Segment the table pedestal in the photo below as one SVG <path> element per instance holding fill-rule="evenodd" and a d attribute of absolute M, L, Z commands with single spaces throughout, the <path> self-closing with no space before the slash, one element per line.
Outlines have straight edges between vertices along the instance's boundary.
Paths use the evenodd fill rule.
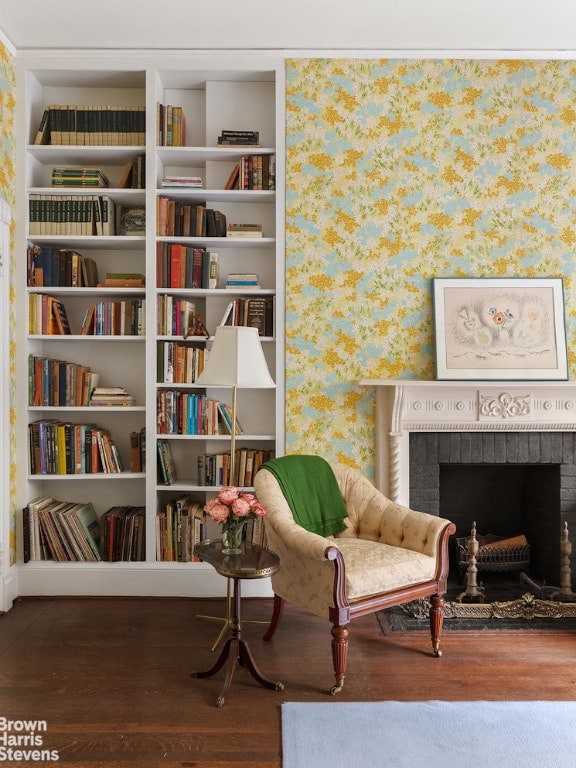
<path fill-rule="evenodd" d="M 241 591 L 239 578 L 233 578 L 233 589 L 231 631 L 231 636 L 226 642 L 217 660 L 212 667 L 205 671 L 195 672 L 190 675 L 195 678 L 205 678 L 213 676 L 227 663 L 224 685 L 216 702 L 216 707 L 222 707 L 225 702 L 225 698 L 231 686 L 237 664 L 247 669 L 256 680 L 263 686 L 272 690 L 284 690 L 284 684 L 280 682 L 275 682 L 262 675 L 254 660 L 247 643 L 242 637 L 241 612 Z"/>

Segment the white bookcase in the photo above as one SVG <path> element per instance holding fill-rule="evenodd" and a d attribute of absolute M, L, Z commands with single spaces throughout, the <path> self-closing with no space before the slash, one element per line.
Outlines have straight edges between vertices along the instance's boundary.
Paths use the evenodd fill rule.
<path fill-rule="evenodd" d="M 163 295 L 193 302 L 212 336 L 230 300 L 239 295 L 224 287 L 228 272 L 257 273 L 262 287 L 257 296 L 275 297 L 274 333 L 261 341 L 277 389 L 238 391 L 238 417 L 245 433 L 237 438 L 237 447 L 262 447 L 281 455 L 284 449 L 284 348 L 283 63 L 259 57 L 230 57 L 211 55 L 125 56 L 112 67 L 109 59 L 66 55 L 56 68 L 43 54 L 31 54 L 20 61 L 19 122 L 25 141 L 18 149 L 20 164 L 17 219 L 17 292 L 22 321 L 17 343 L 17 393 L 18 459 L 17 464 L 18 594 L 171 595 L 211 596 L 225 594 L 225 583 L 210 567 L 200 563 L 157 562 L 156 554 L 156 512 L 166 501 L 188 492 L 201 502 L 218 490 L 198 483 L 198 456 L 229 449 L 229 435 L 157 435 L 156 400 L 161 388 L 197 392 L 230 404 L 230 393 L 225 390 L 203 390 L 193 383 L 171 384 L 157 379 L 157 344 L 184 338 L 157 333 L 156 306 Z M 139 562 L 56 562 L 42 559 L 23 562 L 21 509 L 33 498 L 43 495 L 74 502 L 92 502 L 99 516 L 114 505 L 146 506 L 146 552 Z M 51 186 L 52 168 L 64 166 L 100 167 L 110 177 L 109 188 L 65 190 L 70 195 L 108 195 L 115 205 L 146 206 L 146 231 L 140 235 L 30 235 L 28 227 L 29 196 L 63 194 L 62 188 Z M 110 431 L 126 468 L 120 473 L 31 475 L 28 452 L 28 424 L 42 418 L 77 423 L 95 422 Z M 125 146 L 34 145 L 34 138 L 44 110 L 49 105 L 126 105 L 146 107 L 146 144 Z M 123 386 L 136 397 L 134 407 L 32 407 L 28 401 L 28 356 L 32 353 L 88 366 L 100 374 L 101 386 Z M 47 288 L 27 286 L 26 251 L 28 242 L 75 250 L 96 260 L 101 281 L 107 272 L 144 273 L 146 288 Z M 229 221 L 263 223 L 263 238 L 165 237 L 157 234 L 157 200 L 160 195 L 222 211 Z M 216 288 L 170 288 L 157 282 L 157 248 L 166 241 L 218 252 L 219 280 Z M 138 336 L 79 335 L 86 307 L 100 300 L 128 300 L 145 299 L 145 333 Z M 276 161 L 276 190 L 225 190 L 232 166 L 243 154 L 273 154 Z M 25 319 L 30 295 L 44 293 L 60 299 L 67 309 L 72 335 L 30 335 Z M 157 146 L 156 111 L 158 103 L 182 106 L 187 123 L 184 147 Z M 171 486 L 162 485 L 157 473 L 156 440 L 169 439 L 177 470 L 177 481 Z M 137 155 L 145 155 L 146 179 L 144 189 L 118 189 L 118 183 L 127 162 Z M 260 148 L 218 146 L 217 135 L 226 130 L 259 130 Z M 130 473 L 130 433 L 146 427 L 146 471 Z M 161 183 L 166 174 L 201 175 L 203 189 L 163 189 Z M 185 344 L 210 348 L 211 338 L 191 337 Z M 252 594 L 269 594 L 268 582 L 254 585 Z M 218 533 L 208 522 L 207 535 Z"/>

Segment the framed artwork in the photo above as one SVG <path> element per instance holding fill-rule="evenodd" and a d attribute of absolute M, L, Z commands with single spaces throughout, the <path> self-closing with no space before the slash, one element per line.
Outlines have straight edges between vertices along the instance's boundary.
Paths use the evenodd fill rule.
<path fill-rule="evenodd" d="M 437 278 L 433 280 L 436 347 L 436 368 L 438 380 L 563 380 L 568 378 L 563 290 L 562 278 Z"/>

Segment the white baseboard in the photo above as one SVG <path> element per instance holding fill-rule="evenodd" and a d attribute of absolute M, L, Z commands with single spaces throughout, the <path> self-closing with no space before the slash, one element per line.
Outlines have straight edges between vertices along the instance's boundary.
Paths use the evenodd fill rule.
<path fill-rule="evenodd" d="M 216 573 L 213 567 L 204 563 L 187 564 L 183 563 L 58 563 L 42 561 L 31 562 L 17 566 L 17 590 L 12 599 L 19 597 L 44 596 L 185 597 L 207 598 L 212 597 L 226 597 L 227 580 Z M 272 597 L 270 578 L 242 580 L 242 597 Z"/>

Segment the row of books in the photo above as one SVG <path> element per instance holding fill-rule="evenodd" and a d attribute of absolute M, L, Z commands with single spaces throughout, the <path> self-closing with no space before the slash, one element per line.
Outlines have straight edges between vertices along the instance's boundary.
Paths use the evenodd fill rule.
<path fill-rule="evenodd" d="M 119 473 L 123 471 L 123 463 L 119 452 L 109 431 L 93 423 L 77 423 L 63 422 L 56 419 L 42 419 L 29 423 L 28 428 L 30 468 L 31 474 L 52 475 Z"/>
<path fill-rule="evenodd" d="M 80 335 L 113 336 L 144 336 L 146 331 L 145 317 L 146 313 L 146 300 L 142 298 L 115 301 L 107 300 L 98 302 L 87 308 L 80 331 Z"/>
<path fill-rule="evenodd" d="M 29 243 L 27 247 L 27 286 L 44 287 L 95 287 L 98 283 L 98 271 L 96 261 L 92 258 L 79 253 L 77 251 L 53 246 Z"/>
<path fill-rule="evenodd" d="M 144 427 L 139 430 L 135 430 L 130 433 L 130 471 L 136 473 L 146 472 L 146 428 Z"/>
<path fill-rule="evenodd" d="M 146 163 L 144 154 L 139 154 L 130 161 L 125 164 L 121 177 L 118 183 L 118 188 L 145 189 L 145 183 Z"/>
<path fill-rule="evenodd" d="M 97 146 L 143 146 L 146 142 L 146 115 L 144 106 L 118 105 L 49 105 L 44 110 L 37 131 L 34 143 L 39 144 Z"/>
<path fill-rule="evenodd" d="M 235 164 L 231 172 L 225 185 L 225 189 L 254 190 L 275 190 L 276 177 L 275 162 L 275 155 L 271 154 L 263 155 L 248 155 L 242 156 L 239 162 Z"/>
<path fill-rule="evenodd" d="M 94 389 L 99 383 L 100 374 L 92 371 L 89 367 L 64 360 L 56 359 L 40 355 L 31 354 L 28 358 L 28 401 L 30 406 L 37 407 L 63 407 L 88 406 Z"/>
<path fill-rule="evenodd" d="M 156 197 L 157 236 L 194 237 L 226 237 L 227 227 L 225 214 L 220 211 L 206 207 L 205 203 L 198 203 L 190 204 L 162 195 Z"/>
<path fill-rule="evenodd" d="M 270 337 L 274 336 L 275 297 L 271 296 L 264 297 L 238 297 L 228 303 L 220 325 L 226 325 L 256 327 L 260 336 L 265 337 Z"/>
<path fill-rule="evenodd" d="M 113 506 L 105 512 L 100 521 L 101 531 L 101 557 L 103 561 L 115 562 L 119 561 L 128 562 L 144 561 L 146 557 L 145 545 L 146 541 L 145 532 L 145 506 Z"/>
<path fill-rule="evenodd" d="M 196 308 L 194 302 L 167 294 L 163 294 L 157 297 L 157 331 L 158 335 L 172 335 L 185 337 L 193 331 L 195 326 Z"/>
<path fill-rule="evenodd" d="M 156 556 L 158 561 L 183 562 L 198 561 L 194 554 L 194 546 L 204 538 L 205 513 L 201 504 L 188 495 L 184 495 L 169 501 L 158 510 L 156 516 Z"/>
<path fill-rule="evenodd" d="M 225 434 L 227 427 L 224 417 L 219 410 L 220 402 L 201 394 L 184 392 L 178 390 L 162 389 L 157 392 L 157 434 L 220 435 L 220 427 Z"/>
<path fill-rule="evenodd" d="M 185 145 L 186 125 L 186 119 L 182 107 L 158 102 L 157 105 L 157 142 L 158 146 L 169 146 L 180 147 Z"/>
<path fill-rule="evenodd" d="M 162 383 L 194 383 L 204 367 L 208 354 L 207 350 L 203 347 L 196 347 L 179 342 L 166 341 L 157 343 L 157 382 Z"/>
<path fill-rule="evenodd" d="M 44 560 L 93 562 L 101 560 L 100 545 L 100 524 L 92 503 L 80 503 L 60 501 L 48 496 L 40 496 L 30 501 L 23 509 L 23 558 L 25 562 Z"/>
<path fill-rule="evenodd" d="M 217 252 L 201 248 L 176 243 L 158 242 L 156 247 L 157 287 L 172 288 L 214 289 L 218 286 L 219 268 L 219 256 Z"/>
<path fill-rule="evenodd" d="M 215 487 L 230 485 L 248 488 L 253 486 L 254 477 L 263 463 L 274 457 L 274 451 L 269 449 L 255 449 L 242 447 L 235 450 L 235 477 L 230 479 L 230 451 L 204 454 L 198 457 L 198 485 Z"/>
<path fill-rule="evenodd" d="M 73 167 L 54 167 L 51 174 L 51 186 L 76 187 L 109 187 L 109 180 L 106 174 L 99 168 Z"/>
<path fill-rule="evenodd" d="M 31 236 L 40 235 L 112 236 L 116 234 L 115 219 L 115 205 L 112 199 L 107 195 L 57 195 L 29 194 L 29 232 Z"/>
<path fill-rule="evenodd" d="M 29 333 L 32 335 L 69 335 L 71 330 L 65 306 L 61 300 L 55 297 L 45 294 L 29 294 Z"/>

